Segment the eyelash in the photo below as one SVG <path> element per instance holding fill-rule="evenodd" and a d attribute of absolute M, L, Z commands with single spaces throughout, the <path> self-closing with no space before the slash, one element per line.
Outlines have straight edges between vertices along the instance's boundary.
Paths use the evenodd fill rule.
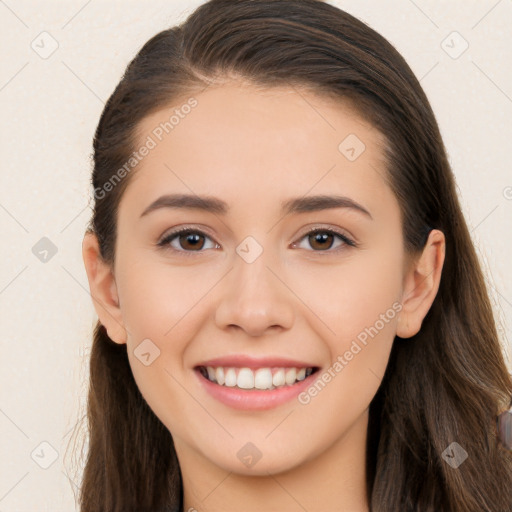
<path fill-rule="evenodd" d="M 182 253 L 187 256 L 192 256 L 196 253 L 204 252 L 204 250 L 190 251 L 182 249 L 176 249 L 170 246 L 170 242 L 174 240 L 179 234 L 198 234 L 210 238 L 207 234 L 200 230 L 189 227 L 178 229 L 171 232 L 164 236 L 157 244 L 156 246 L 171 250 L 178 253 Z M 314 250 L 311 252 L 322 253 L 329 253 L 327 254 L 337 253 L 342 250 L 346 250 L 347 247 L 356 247 L 359 245 L 345 235 L 335 230 L 324 228 L 314 228 L 301 236 L 299 242 L 308 236 L 317 233 L 325 233 L 337 236 L 344 244 L 335 249 L 318 250 Z"/>

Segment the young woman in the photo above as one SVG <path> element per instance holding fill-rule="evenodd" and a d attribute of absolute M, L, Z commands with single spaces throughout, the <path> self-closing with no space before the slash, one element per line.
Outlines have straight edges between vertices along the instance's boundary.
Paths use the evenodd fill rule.
<path fill-rule="evenodd" d="M 512 454 L 499 438 L 496 417 L 509 407 L 512 390 L 482 272 L 458 200 L 453 176 L 434 115 L 415 75 L 389 42 L 351 15 L 319 0 L 212 0 L 200 6 L 182 25 L 157 33 L 137 54 L 105 106 L 94 139 L 94 213 L 83 243 L 83 256 L 98 320 L 92 347 L 88 407 L 89 447 L 80 495 L 82 512 L 241 511 L 503 512 L 511 510 Z"/>

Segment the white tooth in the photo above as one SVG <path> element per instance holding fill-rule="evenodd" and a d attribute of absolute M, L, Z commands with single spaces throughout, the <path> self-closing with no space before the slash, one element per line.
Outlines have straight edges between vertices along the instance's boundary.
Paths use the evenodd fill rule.
<path fill-rule="evenodd" d="M 247 368 L 241 368 L 238 373 L 237 384 L 238 387 L 244 389 L 250 389 L 254 388 L 254 374 L 251 369 Z"/>
<path fill-rule="evenodd" d="M 278 369 L 274 374 L 272 378 L 272 382 L 274 386 L 281 386 L 285 384 L 285 373 L 284 369 Z"/>
<path fill-rule="evenodd" d="M 209 380 L 214 381 L 215 381 L 215 369 L 209 366 L 207 368 L 208 376 Z"/>
<path fill-rule="evenodd" d="M 268 368 L 261 368 L 256 371 L 254 381 L 254 387 L 258 389 L 270 389 L 272 386 L 272 371 Z"/>
<path fill-rule="evenodd" d="M 237 377 L 234 368 L 228 368 L 225 373 L 225 381 L 224 385 L 228 387 L 232 387 L 236 386 L 237 382 Z"/>
<path fill-rule="evenodd" d="M 218 384 L 223 385 L 225 381 L 224 371 L 223 367 L 218 367 L 215 372 L 215 374 L 216 380 Z"/>
<path fill-rule="evenodd" d="M 302 368 L 297 372 L 296 379 L 300 381 L 305 379 L 306 373 L 306 368 Z"/>
<path fill-rule="evenodd" d="M 294 368 L 290 368 L 290 369 L 286 371 L 285 377 L 285 381 L 287 385 L 292 385 L 296 380 L 296 369 Z"/>

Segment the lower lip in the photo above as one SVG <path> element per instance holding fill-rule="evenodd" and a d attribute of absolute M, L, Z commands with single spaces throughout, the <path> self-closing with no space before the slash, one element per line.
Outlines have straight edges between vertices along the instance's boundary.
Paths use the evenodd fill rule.
<path fill-rule="evenodd" d="M 235 387 L 228 387 L 214 383 L 202 375 L 199 370 L 195 370 L 201 384 L 210 395 L 224 404 L 236 409 L 245 410 L 267 410 L 278 406 L 293 399 L 310 385 L 317 377 L 318 371 L 290 386 L 285 386 L 272 390 L 256 390 L 258 389 L 245 390 Z"/>

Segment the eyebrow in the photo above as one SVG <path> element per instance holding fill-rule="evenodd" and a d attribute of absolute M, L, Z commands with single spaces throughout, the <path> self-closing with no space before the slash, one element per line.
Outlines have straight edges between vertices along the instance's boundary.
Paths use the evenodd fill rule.
<path fill-rule="evenodd" d="M 342 208 L 351 209 L 363 214 L 373 220 L 373 218 L 369 211 L 360 204 L 348 197 L 336 195 L 317 195 L 312 196 L 293 198 L 283 201 L 281 205 L 281 211 L 283 215 L 321 211 L 327 209 Z M 167 194 L 160 197 L 153 202 L 142 212 L 141 218 L 152 212 L 162 208 L 185 209 L 195 209 L 219 215 L 226 215 L 229 210 L 228 204 L 224 201 L 215 197 L 184 194 Z"/>

